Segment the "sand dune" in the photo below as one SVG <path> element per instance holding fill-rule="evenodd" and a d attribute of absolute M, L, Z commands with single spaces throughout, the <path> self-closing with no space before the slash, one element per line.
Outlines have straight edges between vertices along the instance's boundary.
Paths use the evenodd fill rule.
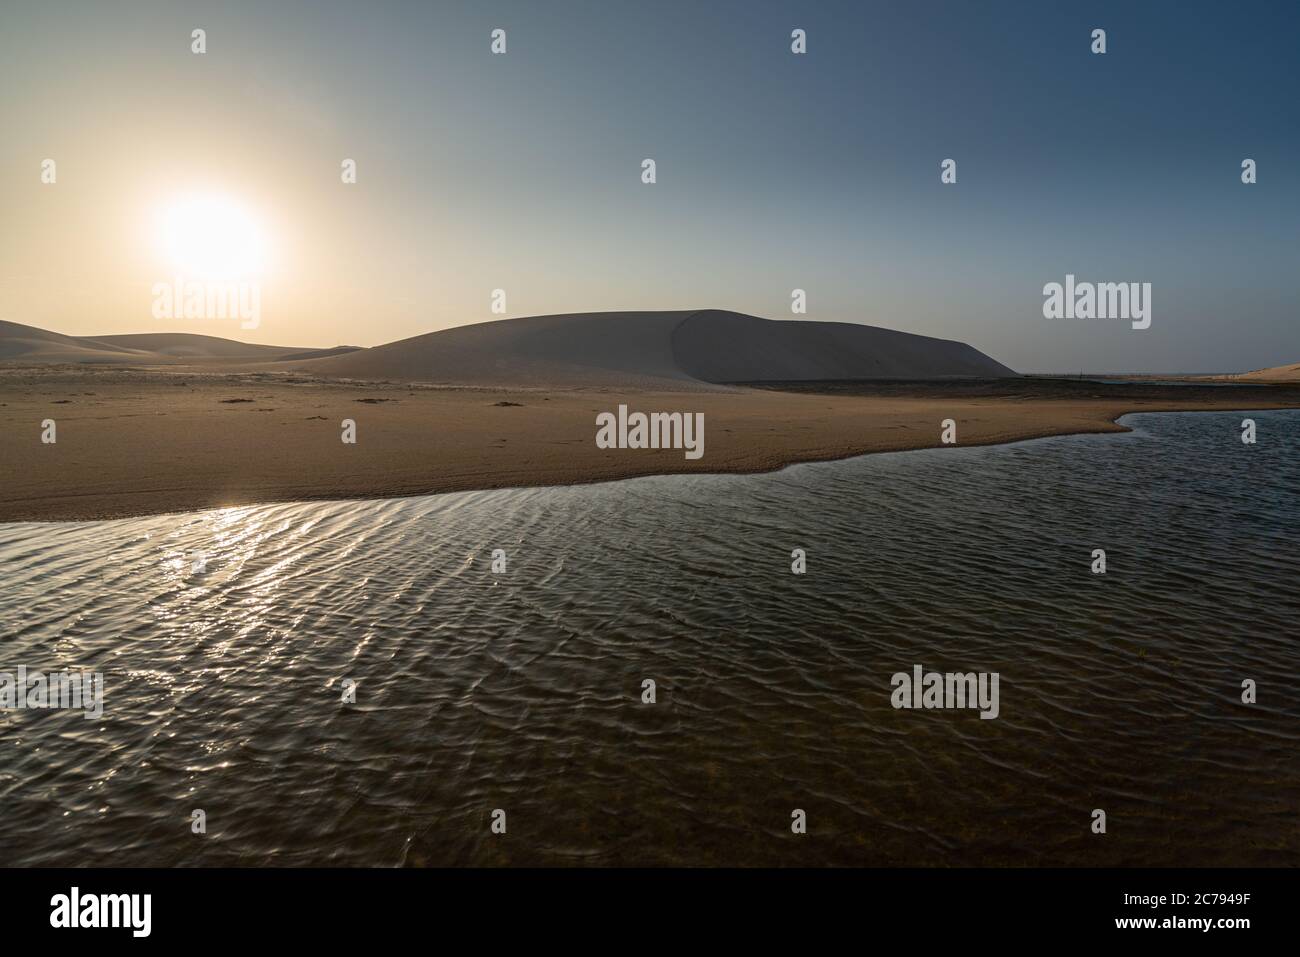
<path fill-rule="evenodd" d="M 22 360 L 38 363 L 114 362 L 137 361 L 142 354 L 129 348 L 113 346 L 90 339 L 85 340 L 7 321 L 0 321 L 0 360 Z"/>
<path fill-rule="evenodd" d="M 246 343 L 207 335 L 171 333 L 146 333 L 94 337 L 93 341 L 112 347 L 177 359 L 236 359 L 245 360 L 260 359 L 281 361 L 299 358 L 316 357 L 331 350 L 317 350 Z"/>
<path fill-rule="evenodd" d="M 1013 377 L 1016 373 L 966 344 L 856 324 L 770 320 L 719 310 L 670 312 L 621 312 L 539 316 L 488 322 L 436 332 L 341 356 L 302 363 L 303 367 L 331 377 L 505 387 L 576 387 L 647 388 L 714 391 L 720 383 L 893 377 L 936 378 L 951 376 Z"/>
<path fill-rule="evenodd" d="M 212 336 L 183 333 L 148 333 L 87 337 L 69 336 L 13 322 L 0 321 L 0 360 L 30 363 L 127 363 L 139 365 L 162 365 L 197 362 L 263 362 L 297 360 L 332 355 L 355 348 L 313 349 L 253 344 Z"/>
<path fill-rule="evenodd" d="M 1000 377 L 1017 375 L 1014 371 L 965 343 L 852 323 L 801 321 L 773 321 L 725 311 L 710 310 L 694 314 L 674 330 L 673 347 L 680 367 L 696 378 L 710 382 L 775 381 L 880 378 L 932 378 L 956 376 Z"/>
<path fill-rule="evenodd" d="M 1238 375 L 1223 377 L 1233 379 L 1264 382 L 1300 382 L 1300 363 L 1285 365 L 1256 370 Z"/>
<path fill-rule="evenodd" d="M 336 377 L 510 387 L 591 386 L 601 387 L 686 388 L 703 385 L 679 367 L 672 349 L 672 332 L 691 312 L 628 312 L 541 316 L 481 323 L 430 333 L 339 357 L 306 362 L 301 365 L 319 374 Z"/>
<path fill-rule="evenodd" d="M 616 312 L 536 316 L 461 326 L 371 348 L 306 349 L 245 343 L 213 336 L 178 333 L 153 333 L 99 336 L 68 336 L 12 322 L 0 322 L 0 361 L 31 363 L 126 363 L 139 366 L 182 365 L 234 368 L 256 363 L 274 364 L 274 368 L 339 378 L 505 388 L 593 388 L 719 391 L 737 382 L 883 378 L 1004 377 L 1017 373 L 964 343 L 857 324 L 808 321 L 776 321 L 720 310 L 665 312 Z"/>

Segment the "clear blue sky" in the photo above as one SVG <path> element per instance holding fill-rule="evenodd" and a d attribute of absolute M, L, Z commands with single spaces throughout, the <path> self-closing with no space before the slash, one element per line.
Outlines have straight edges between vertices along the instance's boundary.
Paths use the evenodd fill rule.
<path fill-rule="evenodd" d="M 138 212 L 169 189 L 216 188 L 243 198 L 269 222 L 278 254 L 257 333 L 207 326 L 187 330 L 299 345 L 371 344 L 487 318 L 491 289 L 506 289 L 510 315 L 584 310 L 715 307 L 788 318 L 790 289 L 807 289 L 810 318 L 863 322 L 967 341 L 1021 371 L 1230 371 L 1300 361 L 1300 54 L 1300 3 L 833 2 L 466 2 L 460 3 L 8 3 L 0 17 L 0 208 L 10 211 L 0 242 L 0 317 L 79 334 L 155 329 L 145 292 L 168 273 L 135 246 Z M 1153 283 L 1153 326 L 1041 318 L 1042 286 L 1070 272 L 1082 279 Z M 39 185 L 36 167 L 45 156 L 59 158 L 58 193 Z M 206 28 L 209 53 L 197 58 L 189 49 L 191 28 Z M 341 158 L 358 160 L 357 186 L 339 184 Z M 508 54 L 489 54 L 492 28 L 507 29 Z M 939 162 L 957 159 L 958 184 L 940 184 Z M 790 53 L 790 30 L 807 30 L 808 54 Z M 1240 162 L 1258 161 L 1259 183 L 1241 185 Z M 1090 31 L 1107 30 L 1108 53 L 1090 53 Z M 640 162 L 656 159 L 658 183 L 640 183 Z"/>

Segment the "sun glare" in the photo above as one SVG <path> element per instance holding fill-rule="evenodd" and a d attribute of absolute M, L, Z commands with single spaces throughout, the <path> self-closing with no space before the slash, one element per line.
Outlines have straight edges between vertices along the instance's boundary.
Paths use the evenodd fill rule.
<path fill-rule="evenodd" d="M 183 198 L 165 208 L 159 218 L 159 239 L 161 248 L 172 268 L 179 270 L 188 278 L 233 279 L 258 273 L 266 267 L 267 241 L 261 223 L 236 201 L 226 196 L 204 195 Z"/>

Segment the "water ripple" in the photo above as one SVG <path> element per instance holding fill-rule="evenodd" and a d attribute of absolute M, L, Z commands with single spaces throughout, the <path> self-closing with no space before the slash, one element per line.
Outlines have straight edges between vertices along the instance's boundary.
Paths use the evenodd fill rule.
<path fill-rule="evenodd" d="M 1297 413 L 1254 413 L 1264 440 L 1250 448 L 1235 440 L 1240 414 L 1138 415 L 1133 434 L 1049 439 L 1001 447 L 931 450 L 806 465 L 763 476 L 675 476 L 569 488 L 494 491 L 389 501 L 253 506 L 113 522 L 0 525 L 2 668 L 92 667 L 106 673 L 105 714 L 1 711 L 0 844 L 10 865 L 978 864 L 1293 864 L 1300 849 L 1296 615 L 1300 608 L 1300 461 Z M 1002 714 L 893 710 L 889 676 L 917 664 L 937 671 L 998 671 Z M 1099 839 L 1088 828 L 1092 808 L 1106 808 L 1111 832 Z M 790 834 L 791 809 L 808 811 L 809 834 Z M 1259 704 L 1240 703 L 1241 679 L 1258 681 Z M 793 548 L 807 549 L 808 574 L 789 573 Z M 1091 550 L 1106 548 L 1108 574 L 1090 574 Z M 490 832 L 492 809 L 508 811 L 508 834 Z M 508 571 L 492 574 L 492 549 L 506 549 Z M 193 809 L 207 812 L 207 834 L 190 832 Z M 644 679 L 657 682 L 657 704 L 640 703 Z M 356 705 L 340 702 L 345 680 L 357 682 Z"/>

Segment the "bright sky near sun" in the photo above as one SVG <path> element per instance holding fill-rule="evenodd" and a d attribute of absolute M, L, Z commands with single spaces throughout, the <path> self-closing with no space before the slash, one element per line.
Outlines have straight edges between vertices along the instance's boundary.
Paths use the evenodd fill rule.
<path fill-rule="evenodd" d="M 237 280 L 255 280 L 265 275 L 269 264 L 265 229 L 257 218 L 232 197 L 214 194 L 195 194 L 176 198 L 158 208 L 156 225 L 160 257 L 165 259 L 179 275 L 194 279 Z"/>
<path fill-rule="evenodd" d="M 1300 69 L 1293 50 L 1300 12 L 1294 5 L 1135 4 L 768 2 L 341 3 L 287 1 L 264 5 L 174 2 L 27 4 L 0 14 L 0 317 L 76 335 L 176 330 L 296 346 L 369 345 L 490 318 L 493 289 L 507 291 L 509 315 L 616 309 L 725 308 L 790 319 L 791 289 L 807 290 L 808 319 L 855 321 L 965 341 L 1022 371 L 1233 371 L 1300 360 L 1294 252 L 1300 247 Z M 1071 274 L 1092 281 L 1152 283 L 1152 328 L 1044 320 L 1042 287 Z M 235 321 L 156 319 L 149 308 L 155 284 L 212 275 L 261 283 L 261 325 L 245 331 Z M 953 156 L 961 166 L 957 184 L 941 185 L 939 163 Z M 1090 54 L 1090 30 L 1108 28 L 1108 54 Z M 1240 184 L 1242 158 L 1258 161 L 1258 184 Z M 489 33 L 508 29 L 508 53 L 492 55 Z M 808 53 L 790 53 L 790 30 L 807 30 Z M 641 183 L 641 161 L 656 159 L 657 183 Z M 206 30 L 206 53 L 190 51 L 194 28 Z M 341 182 L 341 163 L 356 160 L 357 183 Z M 41 182 L 43 160 L 57 162 L 57 183 Z"/>

